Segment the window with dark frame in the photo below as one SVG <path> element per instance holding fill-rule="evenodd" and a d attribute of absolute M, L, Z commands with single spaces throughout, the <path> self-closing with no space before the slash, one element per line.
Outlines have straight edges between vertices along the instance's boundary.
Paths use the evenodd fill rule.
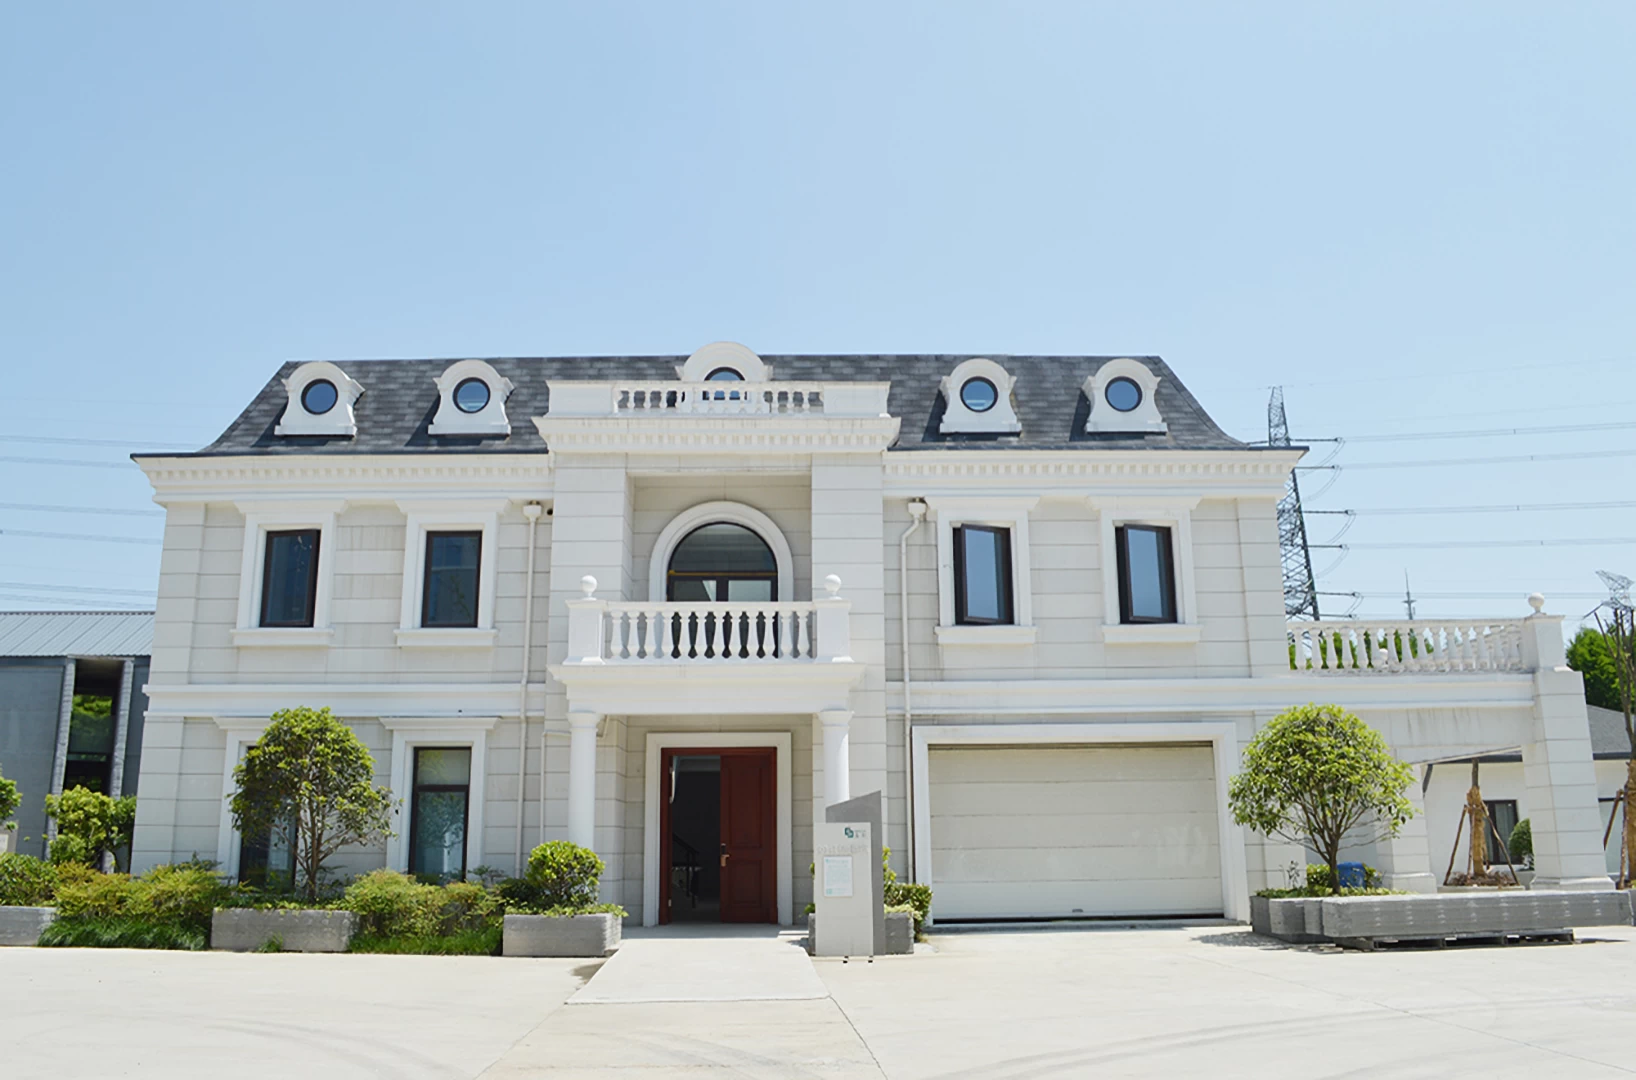
<path fill-rule="evenodd" d="M 310 627 L 314 625 L 320 551 L 320 531 L 316 529 L 285 530 L 266 533 L 260 617 L 261 627 Z"/>
<path fill-rule="evenodd" d="M 955 623 L 961 625 L 1007 625 L 1014 623 L 1014 612 L 1009 528 L 980 525 L 959 525 L 953 529 L 955 585 Z"/>
<path fill-rule="evenodd" d="M 431 628 L 473 628 L 479 625 L 479 582 L 482 540 L 482 531 L 427 532 L 423 584 L 421 626 Z"/>
<path fill-rule="evenodd" d="M 1485 807 L 1493 827 L 1488 838 L 1490 865 L 1505 866 L 1508 861 L 1508 849 L 1511 833 L 1515 828 L 1519 820 L 1519 808 L 1516 800 L 1485 800 Z"/>
<path fill-rule="evenodd" d="M 415 748 L 411 799 L 409 873 L 448 880 L 463 880 L 466 873 L 466 838 L 469 820 L 470 773 L 473 753 L 469 747 L 449 748 Z"/>
<path fill-rule="evenodd" d="M 1177 623 L 1171 530 L 1168 526 L 1122 525 L 1116 528 L 1120 615 L 1121 624 Z"/>

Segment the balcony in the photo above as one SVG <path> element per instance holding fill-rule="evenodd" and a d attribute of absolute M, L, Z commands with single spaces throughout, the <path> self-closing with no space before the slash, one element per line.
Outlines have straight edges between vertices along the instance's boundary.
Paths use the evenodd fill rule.
<path fill-rule="evenodd" d="M 770 417 L 880 418 L 886 415 L 889 383 L 815 382 L 693 382 L 666 380 L 605 382 L 550 382 L 550 418 L 587 418 L 656 419 L 735 416 Z"/>
<path fill-rule="evenodd" d="M 1337 620 L 1296 623 L 1288 627 L 1291 670 L 1317 675 L 1366 676 L 1421 673 L 1523 672 L 1531 670 L 1524 657 L 1524 620 L 1467 620 Z"/>
<path fill-rule="evenodd" d="M 568 602 L 568 656 L 552 672 L 568 688 L 572 707 L 613 715 L 664 713 L 763 714 L 818 711 L 846 706 L 848 688 L 862 676 L 863 665 L 851 660 L 850 601 L 840 596 L 841 581 L 834 574 L 825 580 L 826 596 L 814 601 L 746 602 L 645 602 L 602 599 L 596 596 L 597 580 L 588 576 L 581 581 L 582 596 Z"/>

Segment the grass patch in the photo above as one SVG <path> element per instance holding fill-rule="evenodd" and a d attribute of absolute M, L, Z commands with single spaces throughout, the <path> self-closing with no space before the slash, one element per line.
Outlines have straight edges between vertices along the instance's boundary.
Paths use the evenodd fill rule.
<path fill-rule="evenodd" d="M 202 951 L 208 948 L 208 933 L 171 922 L 154 921 L 147 918 L 115 915 L 60 918 L 42 930 L 38 945 L 45 947 L 120 948 Z"/>
<path fill-rule="evenodd" d="M 476 929 L 461 930 L 447 935 L 423 934 L 395 935 L 376 935 L 360 934 L 353 937 L 348 951 L 355 953 L 437 955 L 473 955 L 496 956 L 500 954 L 502 943 L 502 926 L 497 922 L 492 925 Z"/>

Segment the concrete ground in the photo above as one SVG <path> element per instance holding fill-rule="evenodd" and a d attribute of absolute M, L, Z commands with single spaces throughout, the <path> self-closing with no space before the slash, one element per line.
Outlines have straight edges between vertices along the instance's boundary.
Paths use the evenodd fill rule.
<path fill-rule="evenodd" d="M 1230 925 L 1132 929 L 1028 929 L 936 934 L 934 952 L 867 963 L 804 960 L 787 934 L 744 930 L 713 946 L 697 933 L 632 935 L 623 953 L 585 984 L 597 965 L 574 961 L 467 958 L 198 954 L 0 948 L 0 1076 L 8 1077 L 474 1078 L 674 1077 L 1029 1080 L 1060 1077 L 1390 1077 L 1579 1078 L 1636 1074 L 1636 928 L 1582 931 L 1580 945 L 1362 954 L 1275 944 Z"/>

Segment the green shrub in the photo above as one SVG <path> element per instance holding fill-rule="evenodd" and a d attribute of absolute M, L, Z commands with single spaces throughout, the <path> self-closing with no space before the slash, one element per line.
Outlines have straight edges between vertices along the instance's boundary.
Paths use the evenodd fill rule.
<path fill-rule="evenodd" d="M 604 870 L 604 863 L 594 852 L 568 841 L 551 841 L 534 848 L 529 857 L 524 879 L 533 890 L 534 906 L 549 910 L 576 910 L 597 905 L 599 879 Z"/>
<path fill-rule="evenodd" d="M 488 924 L 444 934 L 391 935 L 361 934 L 354 936 L 349 947 L 349 952 L 364 953 L 438 955 L 500 955 L 502 944 L 502 926 L 498 920 L 491 920 Z"/>
<path fill-rule="evenodd" d="M 908 909 L 914 913 L 914 927 L 916 935 L 921 932 L 930 912 L 932 900 L 932 890 L 930 885 L 894 882 L 886 886 L 884 899 L 887 909 Z"/>
<path fill-rule="evenodd" d="M 282 937 L 278 935 L 272 935 L 258 945 L 252 951 L 258 953 L 278 953 L 283 951 L 283 944 Z"/>
<path fill-rule="evenodd" d="M 49 858 L 55 863 L 75 862 L 94 865 L 100 862 L 104 854 L 129 845 L 134 824 L 136 799 L 132 797 L 116 798 L 78 785 L 58 795 L 47 795 L 45 799 L 46 814 L 56 823 L 57 834 L 50 844 Z"/>
<path fill-rule="evenodd" d="M 0 855 L 0 906 L 47 906 L 53 902 L 58 874 L 54 866 L 37 858 L 19 853 L 7 852 Z"/>
<path fill-rule="evenodd" d="M 1327 894 L 1334 891 L 1334 873 L 1327 864 L 1308 864 L 1305 869 L 1306 888 L 1311 891 L 1321 892 Z"/>
<path fill-rule="evenodd" d="M 102 874 L 82 864 L 70 862 L 57 866 L 56 905 L 60 920 L 82 917 L 89 919 L 103 919 L 126 915 L 128 906 L 135 891 L 135 882 L 125 874 Z"/>
<path fill-rule="evenodd" d="M 1532 869 L 1534 852 L 1532 844 L 1530 819 L 1523 818 L 1513 828 L 1507 842 L 1507 849 L 1512 863 L 1519 868 Z"/>
<path fill-rule="evenodd" d="M 16 823 L 10 819 L 21 804 L 21 798 L 17 784 L 0 774 L 0 828 L 15 829 Z"/>
<path fill-rule="evenodd" d="M 471 882 L 451 882 L 441 889 L 440 928 L 446 935 L 485 928 L 493 922 L 499 906 L 497 898 L 482 886 Z"/>
<path fill-rule="evenodd" d="M 346 889 L 340 907 L 359 915 L 359 934 L 389 937 L 431 935 L 437 932 L 442 917 L 443 890 L 435 886 L 418 883 L 408 875 L 382 868 L 359 877 Z"/>
<path fill-rule="evenodd" d="M 137 948 L 199 951 L 208 948 L 208 932 L 192 926 L 129 915 L 103 916 L 99 915 L 57 919 L 43 930 L 38 945 L 46 947 Z"/>
<path fill-rule="evenodd" d="M 160 865 L 132 882 L 133 887 L 127 903 L 127 911 L 132 915 L 162 922 L 172 922 L 208 931 L 213 911 L 229 891 L 214 873 L 194 865 Z"/>

